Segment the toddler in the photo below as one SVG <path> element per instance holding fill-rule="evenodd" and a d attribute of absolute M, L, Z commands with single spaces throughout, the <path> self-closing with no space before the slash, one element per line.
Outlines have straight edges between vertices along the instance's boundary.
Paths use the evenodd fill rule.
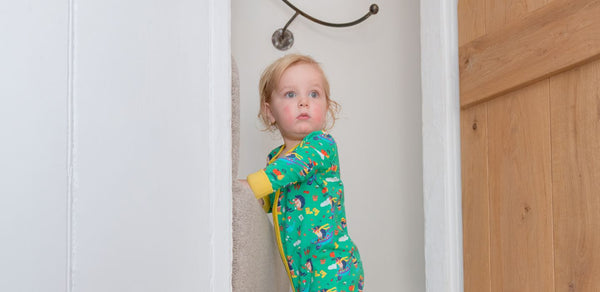
<path fill-rule="evenodd" d="M 270 131 L 278 129 L 285 143 L 269 152 L 267 167 L 248 176 L 247 181 L 256 197 L 260 199 L 266 212 L 272 212 L 278 246 L 294 292 L 325 291 L 335 292 L 364 291 L 364 274 L 361 259 L 357 248 L 348 235 L 344 204 L 344 190 L 340 175 L 337 147 L 333 137 L 326 132 L 328 112 L 334 123 L 337 104 L 331 100 L 328 82 L 319 64 L 313 59 L 307 56 L 293 54 L 282 57 L 269 66 L 262 74 L 259 86 L 261 106 L 259 116 Z"/>

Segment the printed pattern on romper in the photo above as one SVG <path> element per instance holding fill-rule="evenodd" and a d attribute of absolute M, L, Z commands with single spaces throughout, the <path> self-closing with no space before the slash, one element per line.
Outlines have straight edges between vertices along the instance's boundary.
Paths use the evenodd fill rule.
<path fill-rule="evenodd" d="M 364 274 L 362 264 L 358 250 L 348 235 L 344 205 L 344 190 L 340 175 L 337 147 L 331 135 L 323 131 L 317 131 L 306 136 L 296 148 L 268 164 L 265 170 L 275 192 L 269 196 L 273 212 L 277 219 L 282 248 L 293 286 L 298 292 L 315 291 L 341 292 L 356 291 L 364 291 Z M 271 151 L 268 158 L 270 162 L 281 150 L 283 145 Z"/>

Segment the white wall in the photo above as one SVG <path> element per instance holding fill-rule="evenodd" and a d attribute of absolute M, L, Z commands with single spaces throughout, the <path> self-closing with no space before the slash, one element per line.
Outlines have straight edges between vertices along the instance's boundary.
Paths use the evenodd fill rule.
<path fill-rule="evenodd" d="M 331 132 L 338 142 L 343 180 L 346 186 L 346 207 L 350 234 L 357 243 L 365 265 L 367 291 L 389 291 L 394 288 L 403 291 L 425 291 L 424 227 L 423 210 L 419 19 L 419 1 L 397 0 L 373 1 L 380 6 L 380 12 L 359 25 L 347 28 L 329 28 L 311 22 L 299 16 L 289 27 L 295 37 L 295 45 L 287 52 L 278 51 L 271 45 L 271 35 L 276 29 L 284 26 L 294 12 L 282 2 L 277 0 L 248 1 L 232 0 L 232 50 L 240 71 L 241 95 L 241 151 L 240 176 L 264 166 L 266 153 L 281 142 L 277 136 L 259 131 L 261 126 L 256 117 L 258 106 L 258 80 L 261 72 L 269 63 L 288 52 L 310 54 L 322 63 L 332 87 L 332 97 L 342 105 L 341 117 Z M 366 13 L 372 1 L 315 1 L 299 0 L 292 3 L 318 18 L 332 22 L 344 22 L 353 20 Z"/>
<path fill-rule="evenodd" d="M 32 0 L 28 1 L 6 1 L 0 5 L 0 135 L 0 273 L 0 291 L 227 291 L 230 287 L 230 142 L 229 129 L 229 3 L 225 1 L 157 1 L 83 1 Z M 216 158 L 224 166 L 215 166 Z"/>
<path fill-rule="evenodd" d="M 65 291 L 67 244 L 66 204 L 67 185 L 67 135 L 68 49 L 68 7 L 65 1 L 40 1 L 33 3 L 18 1 L 5 1 L 0 6 L 0 36 L 2 40 L 0 47 L 0 248 L 0 291 Z"/>

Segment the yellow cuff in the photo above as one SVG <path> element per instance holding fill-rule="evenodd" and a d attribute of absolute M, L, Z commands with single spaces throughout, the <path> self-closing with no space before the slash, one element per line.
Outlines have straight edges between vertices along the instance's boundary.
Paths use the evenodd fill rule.
<path fill-rule="evenodd" d="M 256 198 L 259 199 L 272 193 L 273 191 L 271 183 L 269 179 L 264 170 L 259 171 L 248 175 L 247 180 Z"/>

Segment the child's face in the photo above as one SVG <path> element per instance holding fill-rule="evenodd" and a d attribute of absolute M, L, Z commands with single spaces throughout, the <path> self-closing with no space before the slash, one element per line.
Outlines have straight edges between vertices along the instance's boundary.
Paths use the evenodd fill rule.
<path fill-rule="evenodd" d="M 271 93 L 271 98 L 270 102 L 265 104 L 267 115 L 271 122 L 275 122 L 285 141 L 300 141 L 308 134 L 315 131 L 324 129 L 326 122 L 326 118 L 328 107 L 323 84 L 323 77 L 320 71 L 313 64 L 300 63 L 287 68 L 283 73 L 279 81 L 278 87 Z"/>

